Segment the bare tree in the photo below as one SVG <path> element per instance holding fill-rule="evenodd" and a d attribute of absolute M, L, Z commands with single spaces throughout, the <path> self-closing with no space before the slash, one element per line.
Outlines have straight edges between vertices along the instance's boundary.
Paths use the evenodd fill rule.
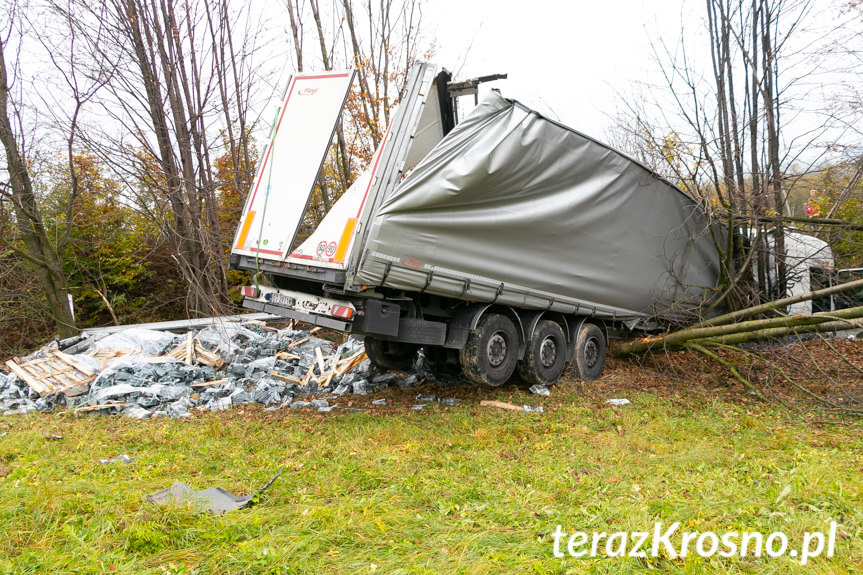
<path fill-rule="evenodd" d="M 784 229 L 789 219 L 788 192 L 792 166 L 801 159 L 801 151 L 808 151 L 810 165 L 814 165 L 822 155 L 813 153 L 813 143 L 828 130 L 829 125 L 792 137 L 784 124 L 787 114 L 796 112 L 792 89 L 821 63 L 811 46 L 792 47 L 792 39 L 802 35 L 813 6 L 812 0 L 705 0 L 703 11 L 707 43 L 702 47 L 709 55 L 710 79 L 699 75 L 698 52 L 684 29 L 677 47 L 658 39 L 652 45 L 666 88 L 677 108 L 673 111 L 633 101 L 629 107 L 638 129 L 629 118 L 622 122 L 629 148 L 653 155 L 687 191 L 697 197 L 714 216 L 722 233 L 715 233 L 722 260 L 724 292 L 721 299 L 735 309 L 784 296 L 787 282 L 784 260 Z"/>
<path fill-rule="evenodd" d="M 235 194 L 244 199 L 251 181 L 251 127 L 247 113 L 253 76 L 250 67 L 256 30 L 249 27 L 247 14 L 232 9 L 228 0 L 111 0 L 106 3 L 76 0 L 76 5 L 89 11 L 87 22 L 78 24 L 87 30 L 86 38 L 89 51 L 103 63 L 93 74 L 104 74 L 109 67 L 111 76 L 106 95 L 99 100 L 105 113 L 114 121 L 98 130 L 98 143 L 94 144 L 132 191 L 136 205 L 158 225 L 172 249 L 174 260 L 186 284 L 188 313 L 195 316 L 222 312 L 228 294 L 225 225 L 220 220 L 218 191 L 220 187 L 213 161 L 225 149 L 235 172 L 229 183 Z M 106 8 L 104 16 L 98 12 L 103 4 Z M 241 33 L 239 39 L 234 32 L 239 26 Z"/>
<path fill-rule="evenodd" d="M 68 293 L 62 257 L 47 235 L 39 202 L 27 164 L 25 142 L 21 119 L 20 98 L 17 102 L 13 97 L 14 77 L 9 75 L 6 58 L 6 52 L 11 34 L 17 34 L 20 42 L 21 20 L 15 18 L 19 7 L 14 4 L 7 11 L 11 16 L 8 27 L 0 38 L 0 140 L 5 150 L 8 184 L 0 188 L 0 193 L 11 203 L 17 228 L 23 247 L 13 242 L 6 244 L 31 267 L 45 295 L 49 309 L 61 338 L 76 334 L 77 330 L 68 299 Z M 15 125 L 10 118 L 10 114 L 16 121 Z"/>

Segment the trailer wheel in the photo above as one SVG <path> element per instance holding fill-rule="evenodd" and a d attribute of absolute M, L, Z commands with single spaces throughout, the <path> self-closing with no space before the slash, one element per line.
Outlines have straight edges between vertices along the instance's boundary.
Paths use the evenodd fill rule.
<path fill-rule="evenodd" d="M 584 323 L 580 329 L 577 338 L 574 356 L 574 360 L 579 377 L 586 381 L 596 379 L 603 373 L 606 351 L 606 341 L 601 329 L 596 324 Z"/>
<path fill-rule="evenodd" d="M 464 375 L 471 381 L 494 387 L 502 385 L 511 377 L 515 370 L 519 346 L 518 334 L 512 321 L 505 316 L 492 313 L 481 318 L 476 328 L 470 332 L 466 344 L 460 351 L 460 361 Z"/>
<path fill-rule="evenodd" d="M 518 373 L 525 382 L 533 384 L 549 385 L 554 383 L 562 374 L 565 368 L 567 349 L 566 337 L 560 325 L 550 320 L 541 320 L 537 324 L 528 343 L 524 358 L 518 362 Z"/>
<path fill-rule="evenodd" d="M 417 351 L 420 346 L 398 342 L 394 342 L 382 340 L 372 337 L 366 336 L 364 340 L 365 352 L 373 364 L 378 367 L 385 370 L 405 370 L 410 368 L 416 358 Z"/>

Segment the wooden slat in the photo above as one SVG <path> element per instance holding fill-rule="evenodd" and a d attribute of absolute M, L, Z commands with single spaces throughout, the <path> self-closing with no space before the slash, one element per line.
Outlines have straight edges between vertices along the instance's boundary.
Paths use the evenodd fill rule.
<path fill-rule="evenodd" d="M 64 362 L 81 372 L 88 375 L 95 375 L 95 373 L 86 366 L 77 362 L 74 358 L 60 351 L 56 351 L 53 355 L 59 358 Z"/>
<path fill-rule="evenodd" d="M 87 355 L 95 358 L 104 360 L 135 355 L 140 353 L 140 349 L 128 348 L 122 349 L 95 349 L 90 351 Z"/>
<path fill-rule="evenodd" d="M 221 379 L 207 382 L 202 382 L 193 384 L 189 387 L 195 388 L 199 388 L 217 385 L 225 382 L 228 380 L 225 378 Z"/>
<path fill-rule="evenodd" d="M 291 349 L 304 343 L 309 340 L 310 340 L 310 337 L 306 337 L 304 338 L 296 341 L 290 344 L 285 348 L 287 349 Z"/>
<path fill-rule="evenodd" d="M 523 408 L 510 403 L 503 402 L 490 400 L 482 400 L 480 403 L 481 406 L 492 407 L 512 411 L 523 411 Z"/>
<path fill-rule="evenodd" d="M 309 381 L 312 376 L 312 371 L 313 373 L 314 366 L 310 366 L 308 371 L 307 372 L 300 385 L 304 385 L 303 386 L 307 385 Z"/>
<path fill-rule="evenodd" d="M 303 385 L 303 380 L 300 379 L 293 376 L 282 374 L 276 371 L 272 371 L 269 375 L 277 379 L 288 382 Z"/>
<path fill-rule="evenodd" d="M 194 350 L 193 335 L 192 331 L 188 331 L 186 341 L 186 348 L 185 363 L 192 366 L 194 358 Z"/>
<path fill-rule="evenodd" d="M 335 374 L 335 372 L 331 370 L 327 375 L 322 384 L 321 383 L 321 387 L 328 387 L 330 384 Z"/>
<path fill-rule="evenodd" d="M 320 348 L 316 347 L 314 351 L 318 366 L 320 375 L 323 375 L 325 371 L 325 365 L 323 356 Z"/>

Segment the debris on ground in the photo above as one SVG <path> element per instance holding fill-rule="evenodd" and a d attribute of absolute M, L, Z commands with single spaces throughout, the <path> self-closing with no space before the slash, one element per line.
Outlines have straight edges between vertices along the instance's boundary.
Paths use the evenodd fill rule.
<path fill-rule="evenodd" d="M 546 396 L 546 397 L 551 395 L 550 391 L 546 385 L 539 384 L 535 384 L 528 389 L 533 394 L 542 396 Z"/>
<path fill-rule="evenodd" d="M 630 404 L 630 400 L 623 398 L 619 399 L 610 399 L 605 402 L 607 405 L 616 406 L 621 406 Z"/>
<path fill-rule="evenodd" d="M 98 460 L 100 464 L 128 463 L 132 463 L 133 459 L 129 455 L 125 454 L 122 454 L 118 456 L 110 459 L 100 459 Z"/>
<path fill-rule="evenodd" d="M 490 400 L 480 400 L 480 406 L 487 407 L 495 407 L 495 408 L 513 411 L 521 411 L 524 409 L 522 407 L 509 403 L 505 402 Z"/>
<path fill-rule="evenodd" d="M 492 407 L 505 410 L 532 413 L 541 413 L 544 411 L 542 406 L 537 406 L 525 405 L 519 406 L 511 403 L 489 400 L 480 400 L 480 406 L 487 407 Z"/>
<path fill-rule="evenodd" d="M 172 505 L 193 505 L 204 511 L 219 515 L 251 505 L 262 492 L 269 488 L 282 472 L 282 468 L 262 487 L 251 496 L 240 496 L 234 495 L 220 487 L 212 488 L 199 491 L 194 491 L 187 483 L 177 482 L 167 488 L 146 496 L 149 501 L 159 506 Z"/>
<path fill-rule="evenodd" d="M 258 404 L 270 410 L 285 408 L 317 410 L 320 414 L 347 407 L 339 405 L 339 397 L 351 395 L 370 395 L 391 387 L 406 389 L 420 385 L 430 376 L 424 355 L 420 354 L 411 370 L 383 373 L 375 371 L 360 341 L 350 338 L 340 345 L 318 337 L 321 327 L 308 330 L 271 328 L 259 322 L 224 321 L 196 331 L 179 334 L 133 326 L 106 336 L 81 336 L 53 342 L 27 357 L 7 361 L 8 375 L 0 372 L 0 415 L 60 410 L 82 415 L 120 414 L 133 419 L 190 417 L 194 411 L 222 411 L 239 404 Z M 419 394 L 416 399 L 418 404 L 436 401 L 435 395 Z M 440 402 L 452 406 L 460 401 L 452 398 Z M 462 383 L 461 378 L 450 383 Z"/>

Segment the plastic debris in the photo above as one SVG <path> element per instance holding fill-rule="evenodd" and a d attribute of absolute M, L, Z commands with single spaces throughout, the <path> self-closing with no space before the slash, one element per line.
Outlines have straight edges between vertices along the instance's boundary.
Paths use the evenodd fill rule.
<path fill-rule="evenodd" d="M 543 396 L 549 396 L 551 395 L 550 391 L 547 386 L 539 384 L 535 384 L 528 389 L 533 394 Z"/>
<path fill-rule="evenodd" d="M 118 456 L 110 459 L 98 459 L 99 463 L 103 464 L 126 463 L 131 463 L 134 461 L 131 457 L 126 454 L 122 454 Z"/>
<path fill-rule="evenodd" d="M 45 433 L 47 434 L 44 434 L 45 439 L 51 441 L 55 441 L 62 440 L 64 436 L 52 434 Z"/>
<path fill-rule="evenodd" d="M 209 512 L 218 515 L 246 507 L 252 504 L 259 495 L 271 486 L 274 481 L 282 474 L 282 468 L 261 488 L 250 496 L 237 496 L 219 487 L 207 489 L 200 491 L 194 491 L 187 483 L 177 482 L 167 488 L 146 496 L 149 501 L 160 506 L 171 505 L 192 505 Z"/>
<path fill-rule="evenodd" d="M 529 413 L 543 413 L 544 411 L 543 407 L 542 406 L 538 406 L 524 405 L 523 407 L 523 411 Z"/>
<path fill-rule="evenodd" d="M 619 399 L 610 399 L 605 402 L 607 405 L 616 406 L 620 406 L 627 405 L 631 403 L 630 400 L 623 398 Z"/>
<path fill-rule="evenodd" d="M 443 405 L 453 407 L 451 406 L 455 406 L 461 402 L 461 399 L 457 398 L 439 398 L 437 401 Z"/>
<path fill-rule="evenodd" d="M 151 414 L 151 411 L 139 405 L 133 405 L 124 409 L 121 413 L 125 416 L 135 419 L 142 419 L 149 418 Z"/>
<path fill-rule="evenodd" d="M 420 394 L 416 396 L 415 401 L 420 402 L 432 402 L 436 400 L 436 396 L 435 395 L 425 394 Z"/>
<path fill-rule="evenodd" d="M 412 410 L 416 410 L 417 411 L 422 410 L 425 406 L 427 404 L 416 404 L 411 407 Z"/>
<path fill-rule="evenodd" d="M 384 398 L 383 398 L 376 400 L 372 401 L 372 405 L 381 406 L 381 405 L 385 405 L 387 404 L 387 400 Z"/>

